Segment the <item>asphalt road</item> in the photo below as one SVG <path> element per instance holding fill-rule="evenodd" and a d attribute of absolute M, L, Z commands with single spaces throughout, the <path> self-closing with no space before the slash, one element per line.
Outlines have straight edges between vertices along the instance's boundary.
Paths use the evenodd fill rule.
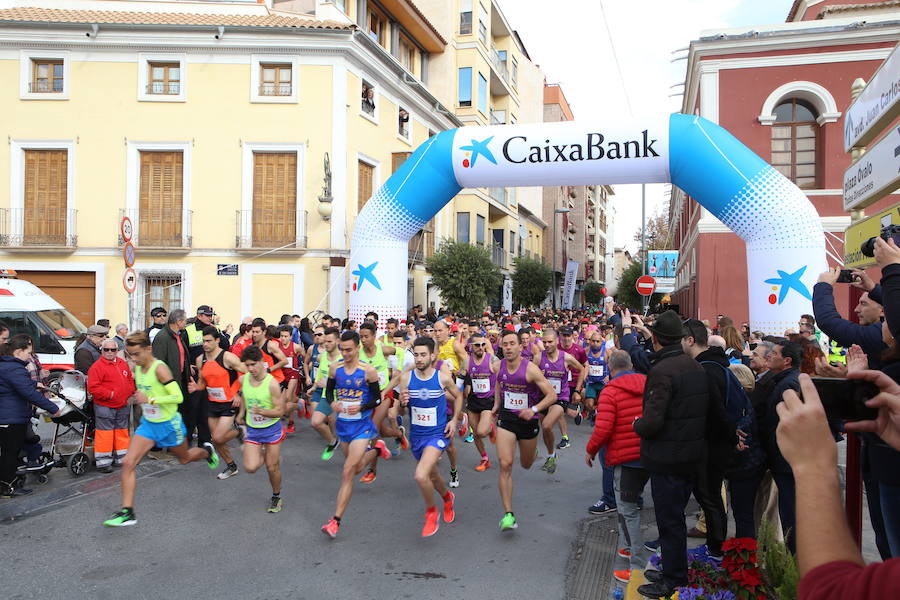
<path fill-rule="evenodd" d="M 420 537 L 424 505 L 413 480 L 414 461 L 408 452 L 380 465 L 377 482 L 357 485 L 337 539 L 329 540 L 318 529 L 332 516 L 342 460 L 339 453 L 329 462 L 320 461 L 321 442 L 306 423 L 282 445 L 284 511 L 274 515 L 265 512 L 270 490 L 265 472 L 244 473 L 222 482 L 202 462 L 186 465 L 151 463 L 143 465 L 136 501 L 137 526 L 110 530 L 100 523 L 120 506 L 118 476 L 92 473 L 76 480 L 62 470 L 54 470 L 51 483 L 27 499 L 29 513 L 0 523 L 0 561 L 5 598 L 232 598 L 253 599 L 384 598 L 563 598 L 570 553 L 587 507 L 599 497 L 600 471 L 585 467 L 582 454 L 590 428 L 571 428 L 572 447 L 562 452 L 557 472 L 551 476 L 539 470 L 542 459 L 529 471 L 514 469 L 514 507 L 520 524 L 517 531 L 501 534 L 497 524 L 503 512 L 496 487 L 497 467 L 482 473 L 473 471 L 478 458 L 474 445 L 457 442 L 460 448 L 461 485 L 457 490 L 457 519 L 426 540 Z M 0 506 L 7 515 L 15 512 L 13 504 Z M 445 475 L 449 468 L 446 457 L 440 463 Z"/>

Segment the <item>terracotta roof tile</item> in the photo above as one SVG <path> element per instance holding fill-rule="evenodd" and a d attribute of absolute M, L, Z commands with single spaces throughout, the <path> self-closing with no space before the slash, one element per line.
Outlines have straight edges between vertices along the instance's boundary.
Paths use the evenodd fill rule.
<path fill-rule="evenodd" d="M 817 19 L 823 19 L 826 15 L 846 12 L 866 10 L 876 10 L 881 9 L 896 8 L 900 7 L 900 0 L 891 0 L 883 1 L 861 4 L 854 4 L 827 6 L 817 15 Z"/>
<path fill-rule="evenodd" d="M 0 22 L 35 22 L 109 24 L 215 26 L 266 27 L 287 27 L 342 30 L 352 30 L 354 26 L 334 21 L 323 21 L 295 16 L 285 16 L 273 14 L 259 15 L 237 15 L 142 12 L 87 10 L 68 10 L 27 7 L 0 9 Z"/>

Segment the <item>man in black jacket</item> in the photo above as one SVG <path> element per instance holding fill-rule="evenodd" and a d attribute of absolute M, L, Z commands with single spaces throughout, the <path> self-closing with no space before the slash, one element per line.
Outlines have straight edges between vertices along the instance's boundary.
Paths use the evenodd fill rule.
<path fill-rule="evenodd" d="M 641 463 L 650 473 L 662 555 L 662 571 L 646 571 L 645 576 L 650 583 L 640 586 L 638 590 L 644 596 L 654 598 L 669 596 L 677 587 L 687 584 L 686 529 L 684 510 L 707 459 L 706 427 L 709 400 L 707 379 L 701 366 L 683 352 L 681 344 L 684 332 L 681 320 L 674 311 L 666 311 L 649 330 L 656 350 L 645 386 L 642 416 L 634 422 L 634 431 L 641 437 Z"/>
<path fill-rule="evenodd" d="M 881 324 L 884 314 L 882 306 L 873 300 L 867 292 L 863 294 L 854 310 L 858 318 L 859 323 L 854 323 L 842 317 L 835 307 L 833 288 L 841 270 L 836 268 L 821 273 L 813 291 L 813 310 L 818 327 L 830 338 L 846 348 L 858 343 L 869 359 L 869 368 L 878 369 L 881 363 L 880 356 L 886 347 L 882 339 Z"/>

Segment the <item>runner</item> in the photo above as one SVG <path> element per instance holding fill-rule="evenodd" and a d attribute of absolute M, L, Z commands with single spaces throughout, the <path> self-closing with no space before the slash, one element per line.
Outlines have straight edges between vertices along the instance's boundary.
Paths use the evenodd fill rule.
<path fill-rule="evenodd" d="M 246 424 L 247 432 L 243 449 L 245 470 L 249 473 L 255 473 L 264 462 L 272 489 L 272 496 L 266 512 L 279 513 L 283 506 L 283 501 L 280 495 L 282 477 L 280 467 L 280 444 L 286 435 L 281 420 L 285 408 L 284 393 L 274 377 L 269 373 L 260 347 L 250 346 L 244 350 L 241 359 L 249 374 L 243 377 L 240 394 L 243 399 L 237 419 L 240 424 Z"/>
<path fill-rule="evenodd" d="M 390 347 L 394 347 L 394 335 L 399 329 L 399 323 L 397 319 L 393 318 L 389 318 L 386 322 L 386 327 L 385 334 L 378 340 L 385 345 Z"/>
<path fill-rule="evenodd" d="M 324 391 L 328 378 L 329 369 L 332 363 L 343 361 L 338 345 L 340 334 L 337 328 L 329 327 L 324 329 L 320 338 L 322 341 L 321 348 L 317 354 L 318 364 L 316 368 L 309 368 L 315 378 L 310 397 L 310 402 L 316 404 L 311 420 L 311 425 L 327 443 L 321 455 L 321 460 L 330 460 L 339 443 L 335 430 L 335 420 L 332 414 L 331 404 L 323 396 Z"/>
<path fill-rule="evenodd" d="M 572 326 L 563 326 L 558 329 L 560 341 L 557 346 L 564 352 L 571 355 L 583 366 L 587 365 L 586 350 L 576 343 Z M 584 394 L 583 388 L 576 388 L 577 374 L 570 369 L 569 387 L 571 408 L 566 412 L 573 418 L 576 425 L 580 425 L 584 416 L 582 412 L 582 405 Z M 567 423 L 565 419 L 559 420 L 562 439 L 557 446 L 558 449 L 563 449 L 569 446 L 569 439 L 567 433 Z"/>
<path fill-rule="evenodd" d="M 389 386 L 393 393 L 395 399 L 399 398 L 400 388 L 400 375 L 405 371 L 414 368 L 414 360 L 413 353 L 410 347 L 411 341 L 407 341 L 403 329 L 396 329 L 393 334 L 395 353 L 387 357 L 391 373 L 391 381 Z M 400 403 L 394 401 L 388 413 L 388 418 L 397 423 L 397 427 L 403 435 L 400 439 L 395 438 L 395 444 L 391 452 L 396 457 L 403 446 L 403 441 L 406 437 L 406 430 L 402 423 L 403 408 Z"/>
<path fill-rule="evenodd" d="M 450 336 L 450 328 L 444 319 L 439 319 L 434 325 L 434 339 L 438 349 L 436 367 L 440 368 L 440 363 L 446 363 L 459 388 L 462 392 L 463 382 L 460 373 L 460 368 L 467 355 L 463 346 L 460 342 Z M 449 445 L 446 451 L 449 458 L 450 468 L 450 488 L 459 487 L 459 476 L 457 466 L 457 449 L 451 436 Z M 459 434 L 464 437 L 468 430 L 468 420 L 465 415 L 459 423 Z"/>
<path fill-rule="evenodd" d="M 413 455 L 418 462 L 415 473 L 415 479 L 419 487 L 426 505 L 425 520 L 421 537 L 429 537 L 437 531 L 439 526 L 439 516 L 434 500 L 434 491 L 438 492 L 443 501 L 443 517 L 446 524 L 455 521 L 454 494 L 448 490 L 437 469 L 437 463 L 448 444 L 447 437 L 452 439 L 462 407 L 462 397 L 453 379 L 446 370 L 441 371 L 434 368 L 435 354 L 435 342 L 430 338 L 420 337 L 413 344 L 415 368 L 403 374 L 401 385 L 401 396 L 404 405 L 410 406 L 410 430 Z M 452 409 L 452 417 L 447 418 L 448 406 Z M 447 395 L 453 400 L 453 405 L 448 405 Z"/>
<path fill-rule="evenodd" d="M 192 393 L 206 389 L 207 413 L 212 440 L 217 452 L 227 465 L 217 477 L 222 481 L 237 474 L 238 470 L 228 447 L 229 441 L 242 435 L 240 428 L 236 427 L 234 419 L 241 401 L 235 396 L 240 386 L 238 373 L 246 373 L 246 369 L 241 361 L 233 353 L 221 349 L 220 344 L 221 334 L 217 328 L 208 325 L 202 332 L 202 343 L 203 355 L 197 357 L 196 366 L 199 374 L 198 381 L 189 383 L 188 391 Z"/>
<path fill-rule="evenodd" d="M 609 375 L 607 363 L 608 355 L 615 349 L 614 345 L 604 340 L 601 332 L 596 330 L 590 333 L 589 346 L 586 354 L 588 371 L 586 380 L 585 395 L 585 408 L 590 411 L 590 416 L 596 415 L 596 403 Z M 576 426 L 581 424 L 580 415 L 575 417 Z M 602 453 L 600 459 L 602 462 Z"/>
<path fill-rule="evenodd" d="M 330 364 L 326 391 L 326 401 L 330 403 L 337 416 L 337 432 L 345 457 L 340 488 L 337 496 L 334 516 L 320 529 L 331 538 L 336 537 L 343 514 L 352 496 L 353 479 L 364 469 L 370 458 L 369 453 L 379 453 L 383 459 L 390 459 L 390 453 L 382 440 L 372 441 L 378 432 L 371 418 L 373 410 L 382 402 L 378 373 L 373 367 L 359 360 L 360 339 L 356 332 L 348 331 L 342 334 L 339 346 L 344 363 Z"/>
<path fill-rule="evenodd" d="M 570 376 L 570 369 L 578 372 L 578 379 L 576 383 L 576 389 L 581 389 L 585 375 L 585 368 L 571 355 L 560 351 L 558 347 L 558 339 L 556 331 L 549 329 L 544 332 L 543 339 L 545 350 L 540 355 L 535 357 L 534 363 L 540 368 L 557 395 L 557 401 L 542 413 L 541 425 L 544 443 L 548 453 L 548 457 L 541 469 L 550 474 L 555 472 L 557 459 L 553 428 L 557 421 L 564 420 L 565 411 L 569 408 L 570 389 L 568 383 Z"/>
<path fill-rule="evenodd" d="M 255 318 L 252 323 L 250 331 L 253 344 L 257 345 L 262 350 L 264 360 L 266 363 L 269 371 L 280 385 L 285 380 L 285 376 L 281 368 L 288 364 L 288 360 L 278 346 L 276 341 L 267 337 L 267 328 L 265 320 L 261 318 Z"/>
<path fill-rule="evenodd" d="M 360 325 L 359 334 L 361 344 L 359 356 L 361 361 L 367 363 L 375 368 L 379 378 L 379 385 L 383 400 L 375 410 L 372 419 L 379 431 L 379 437 L 386 438 L 394 438 L 404 449 L 409 447 L 403 431 L 396 427 L 396 421 L 391 422 L 386 419 L 393 402 L 393 392 L 389 389 L 390 377 L 390 371 L 387 357 L 395 354 L 395 348 L 387 347 L 376 341 L 377 333 L 376 325 L 371 321 L 366 320 Z M 360 483 L 373 483 L 377 477 L 377 462 L 378 456 L 376 452 L 371 458 L 367 471 L 360 479 Z"/>
<path fill-rule="evenodd" d="M 291 325 L 280 325 L 278 329 L 278 347 L 284 355 L 288 362 L 282 369 L 284 376 L 281 388 L 286 391 L 284 398 L 286 405 L 284 414 L 288 417 L 287 427 L 285 433 L 290 434 L 295 432 L 294 411 L 296 407 L 298 416 L 302 418 L 307 411 L 300 408 L 300 380 L 299 361 L 303 354 L 302 345 L 292 342 L 292 337 L 294 330 Z"/>
<path fill-rule="evenodd" d="M 536 365 L 521 357 L 522 344 L 520 336 L 515 331 L 506 331 L 501 338 L 504 359 L 499 366 L 494 406 L 491 413 L 499 416 L 496 446 L 500 467 L 498 485 L 505 514 L 499 524 L 501 531 L 513 530 L 518 526 L 512 507 L 512 471 L 517 445 L 519 450 L 521 466 L 526 469 L 530 468 L 536 456 L 537 446 L 537 437 L 539 430 L 538 413 L 556 402 L 556 393 Z M 489 421 L 481 420 L 481 434 L 486 434 L 489 427 Z"/>
<path fill-rule="evenodd" d="M 475 470 L 481 472 L 491 467 L 483 440 L 484 436 L 479 433 L 482 416 L 491 423 L 489 436 L 492 442 L 496 442 L 496 432 L 491 413 L 494 403 L 497 372 L 500 362 L 492 353 L 488 352 L 489 345 L 486 338 L 476 329 L 470 336 L 470 344 L 473 352 L 464 362 L 465 382 L 464 396 L 467 400 L 466 409 L 471 427 L 475 430 L 474 443 L 480 455 L 481 459 Z"/>
<path fill-rule="evenodd" d="M 183 399 L 181 390 L 165 363 L 154 358 L 149 338 L 145 332 L 135 332 L 126 337 L 126 350 L 135 363 L 135 380 L 137 391 L 134 396 L 136 404 L 141 404 L 143 411 L 141 422 L 131 439 L 130 446 L 122 465 L 121 483 L 122 493 L 122 508 L 103 524 L 107 526 L 118 527 L 135 525 L 137 521 L 134 509 L 134 500 L 136 485 L 136 468 L 140 461 L 155 445 L 166 448 L 183 464 L 206 459 L 209 468 L 215 470 L 220 461 L 211 442 L 204 442 L 202 447 L 187 448 L 186 430 L 177 407 Z"/>

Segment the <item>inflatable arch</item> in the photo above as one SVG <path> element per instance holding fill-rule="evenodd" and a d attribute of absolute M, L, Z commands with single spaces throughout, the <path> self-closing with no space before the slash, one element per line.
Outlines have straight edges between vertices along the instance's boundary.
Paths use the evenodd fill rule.
<path fill-rule="evenodd" d="M 408 240 L 464 187 L 668 183 L 678 186 L 746 242 L 751 328 L 774 333 L 794 325 L 799 315 L 810 311 L 811 291 L 818 274 L 827 268 L 824 235 L 817 212 L 801 190 L 720 126 L 697 116 L 673 114 L 666 118 L 600 125 L 573 122 L 467 127 L 442 132 L 424 142 L 366 203 L 354 226 L 349 263 L 351 273 L 350 318 L 359 320 L 371 309 L 382 319 L 406 317 Z"/>

